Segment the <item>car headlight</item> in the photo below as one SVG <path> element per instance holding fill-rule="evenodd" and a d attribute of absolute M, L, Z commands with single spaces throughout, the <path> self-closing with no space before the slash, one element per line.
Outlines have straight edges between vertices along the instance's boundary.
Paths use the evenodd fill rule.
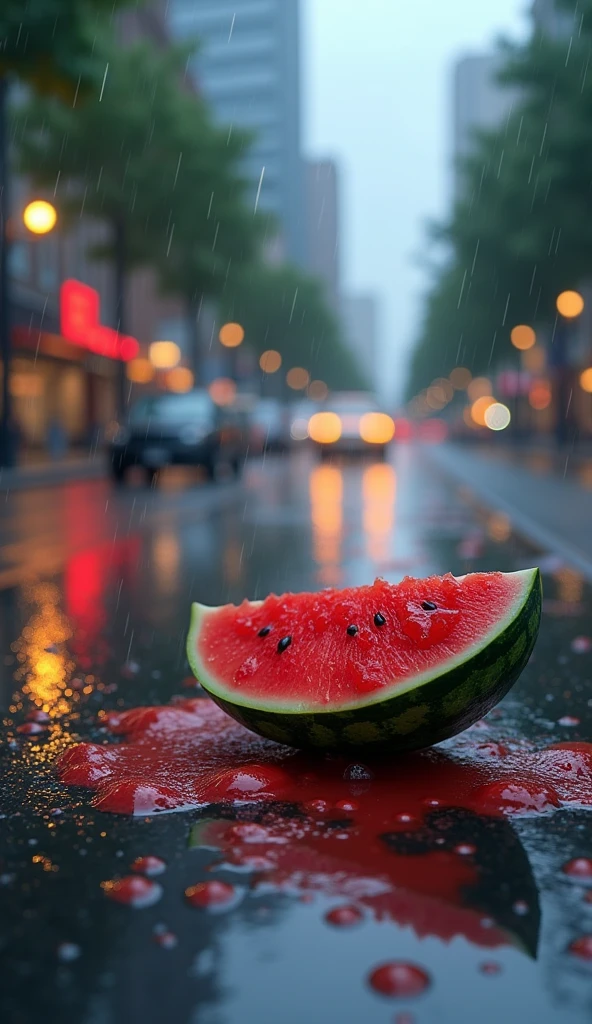
<path fill-rule="evenodd" d="M 193 424 L 182 427 L 179 433 L 179 438 L 182 443 L 189 446 L 199 443 L 207 434 L 207 427 L 203 425 L 197 425 Z"/>

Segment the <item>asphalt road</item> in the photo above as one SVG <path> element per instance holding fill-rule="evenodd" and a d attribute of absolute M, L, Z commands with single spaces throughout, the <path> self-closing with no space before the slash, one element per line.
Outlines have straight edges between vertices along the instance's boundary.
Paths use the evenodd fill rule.
<path fill-rule="evenodd" d="M 378 575 L 394 582 L 408 575 L 493 569 L 511 570 L 541 563 L 545 574 L 545 618 L 536 654 L 503 708 L 504 727 L 539 743 L 592 738 L 592 593 L 581 567 L 573 568 L 563 555 L 539 549 L 514 532 L 509 512 L 480 499 L 445 461 L 450 456 L 408 447 L 393 453 L 392 463 L 316 463 L 309 455 L 250 464 L 242 484 L 205 485 L 181 474 L 167 479 L 156 493 L 140 485 L 116 493 L 104 479 L 9 494 L 0 509 L 0 687 L 3 717 L 0 858 L 0 943 L 3 962 L 0 1007 L 1 1024 L 27 1024 L 39 1020 L 81 1024 L 302 1024 L 379 1022 L 472 1024 L 588 1022 L 592 1013 L 592 965 L 566 952 L 571 941 L 592 931 L 592 903 L 586 903 L 584 885 L 568 880 L 560 868 L 573 857 L 592 857 L 592 817 L 582 810 L 504 823 L 503 853 L 494 834 L 478 833 L 482 902 L 466 908 L 495 923 L 503 903 L 508 942 L 491 952 L 461 933 L 451 937 L 440 923 L 368 919 L 352 931 L 330 928 L 323 917 L 337 902 L 321 883 L 314 894 L 255 887 L 245 870 L 217 867 L 213 850 L 195 840 L 199 811 L 132 819 L 96 812 L 85 789 L 70 790 L 58 783 L 53 765 L 56 754 L 77 739 L 105 740 L 100 712 L 187 696 L 184 645 L 190 600 L 216 604 L 283 591 L 363 584 Z M 134 858 L 151 854 L 166 861 L 160 901 L 140 911 L 107 900 L 100 882 L 127 873 Z M 375 964 L 392 959 L 411 961 L 428 971 L 432 985 L 420 998 L 390 1001 L 372 991 L 364 979 Z M 197 913 L 182 902 L 185 886 L 213 877 L 231 880 L 243 889 L 243 902 L 221 914 Z M 32 708 L 47 707 L 53 724 L 36 736 L 17 731 Z M 158 938 L 165 932 L 175 935 L 170 948 Z M 495 738 L 497 718 L 486 726 Z M 448 921 L 446 905 L 435 916 Z"/>

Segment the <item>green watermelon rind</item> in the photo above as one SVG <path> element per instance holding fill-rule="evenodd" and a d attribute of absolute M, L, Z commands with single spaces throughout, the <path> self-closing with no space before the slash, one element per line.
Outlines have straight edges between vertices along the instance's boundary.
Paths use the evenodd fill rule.
<path fill-rule="evenodd" d="M 335 708 L 305 710 L 278 704 L 256 704 L 254 699 L 235 694 L 209 674 L 198 654 L 198 642 L 203 623 L 218 610 L 193 603 L 187 646 L 189 663 L 198 681 L 220 707 L 249 730 L 275 741 L 295 747 L 331 750 L 387 747 L 394 752 L 421 749 L 438 743 L 468 728 L 489 712 L 509 691 L 524 669 L 534 648 L 540 625 L 542 606 L 541 574 L 537 568 L 506 575 L 521 578 L 522 587 L 508 612 L 477 644 L 432 670 L 410 678 L 391 691 L 386 688 L 366 699 Z"/>

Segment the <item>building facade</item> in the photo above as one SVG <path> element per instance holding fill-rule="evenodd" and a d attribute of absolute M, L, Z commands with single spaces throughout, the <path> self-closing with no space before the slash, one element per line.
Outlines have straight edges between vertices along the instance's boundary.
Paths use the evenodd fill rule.
<path fill-rule="evenodd" d="M 301 265 L 306 263 L 305 186 L 301 144 L 300 53 L 299 0 L 172 0 L 168 12 L 168 27 L 178 40 L 199 39 L 199 50 L 191 65 L 197 87 L 207 99 L 220 123 L 253 132 L 255 138 L 244 161 L 244 170 L 250 182 L 253 207 L 274 215 L 278 224 L 281 256 Z"/>
<path fill-rule="evenodd" d="M 342 319 L 344 340 L 364 380 L 375 390 L 379 390 L 378 369 L 378 302 L 376 296 L 369 294 L 349 294 L 342 297 Z"/>
<path fill-rule="evenodd" d="M 306 195 L 307 261 L 308 269 L 322 282 L 326 299 L 335 313 L 339 313 L 340 277 L 340 246 L 338 172 L 336 163 L 330 159 L 320 161 L 309 161 L 306 166 Z"/>

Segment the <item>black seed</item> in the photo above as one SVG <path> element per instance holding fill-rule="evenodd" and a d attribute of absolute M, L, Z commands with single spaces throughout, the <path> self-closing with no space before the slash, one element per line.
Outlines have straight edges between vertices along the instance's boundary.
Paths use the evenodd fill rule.
<path fill-rule="evenodd" d="M 263 638 L 269 635 L 273 627 L 269 626 L 265 626 L 259 631 L 258 636 L 262 638 Z"/>
<path fill-rule="evenodd" d="M 421 605 L 422 609 L 426 611 L 432 611 L 437 610 L 437 606 L 434 602 L 430 601 L 423 601 Z"/>
<path fill-rule="evenodd" d="M 281 653 L 287 649 L 291 645 L 292 641 L 292 636 L 284 636 L 279 642 L 277 648 L 278 653 Z"/>
<path fill-rule="evenodd" d="M 352 624 L 352 625 L 348 626 L 347 629 L 347 634 L 350 636 L 355 636 L 358 632 L 358 628 L 357 626 Z"/>
<path fill-rule="evenodd" d="M 374 622 L 377 627 L 381 627 L 386 624 L 386 620 L 384 616 L 380 613 L 376 613 L 374 617 Z"/>

